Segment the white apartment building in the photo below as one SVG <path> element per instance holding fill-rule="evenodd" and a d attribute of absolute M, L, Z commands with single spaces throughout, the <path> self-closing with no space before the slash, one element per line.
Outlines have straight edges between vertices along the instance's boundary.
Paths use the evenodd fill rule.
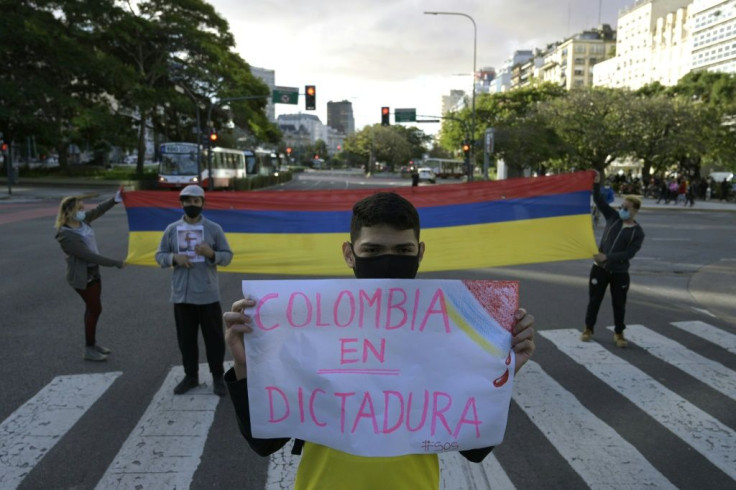
<path fill-rule="evenodd" d="M 732 73 L 736 73 L 736 0 L 694 0 L 690 8 L 692 39 L 692 70 L 705 70 Z"/>
<path fill-rule="evenodd" d="M 597 85 L 637 89 L 656 80 L 663 83 L 671 84 L 670 80 L 681 77 L 688 69 L 688 51 L 687 8 L 692 0 L 637 0 L 633 5 L 623 10 L 619 14 L 617 29 L 616 57 L 595 68 L 593 83 Z"/>
<path fill-rule="evenodd" d="M 667 86 L 676 85 L 680 78 L 689 72 L 691 68 L 691 54 L 692 46 L 689 28 L 689 21 L 688 6 L 685 6 L 656 19 L 656 24 L 652 39 L 652 67 L 650 83 L 655 81 Z"/>
<path fill-rule="evenodd" d="M 275 86 L 275 71 L 273 70 L 251 66 L 251 73 L 257 78 L 264 82 L 269 88 L 272 93 Z M 270 96 L 269 96 L 266 108 L 266 115 L 268 120 L 273 123 L 276 122 L 274 105 Z"/>

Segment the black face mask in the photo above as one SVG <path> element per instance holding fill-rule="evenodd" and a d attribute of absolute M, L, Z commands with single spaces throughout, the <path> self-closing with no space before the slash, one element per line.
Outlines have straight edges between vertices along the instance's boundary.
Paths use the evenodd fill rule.
<path fill-rule="evenodd" d="M 197 218 L 201 213 L 202 212 L 202 208 L 201 206 L 191 205 L 187 205 L 189 206 L 184 206 L 183 209 L 186 215 L 191 219 Z"/>
<path fill-rule="evenodd" d="M 383 279 L 387 278 L 392 279 L 412 279 L 416 276 L 419 265 L 419 255 L 392 255 L 388 254 L 362 258 L 357 256 L 353 251 L 355 265 L 353 269 L 356 278 L 373 279 Z"/>

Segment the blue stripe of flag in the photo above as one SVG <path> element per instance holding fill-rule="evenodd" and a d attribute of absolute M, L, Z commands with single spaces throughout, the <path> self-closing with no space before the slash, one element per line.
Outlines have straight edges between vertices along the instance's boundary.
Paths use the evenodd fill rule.
<path fill-rule="evenodd" d="M 590 190 L 571 193 L 539 196 L 518 199 L 418 208 L 422 229 L 472 225 L 586 214 L 590 211 Z M 203 215 L 221 226 L 226 233 L 348 233 L 350 228 L 351 211 L 289 211 L 209 210 L 205 208 Z M 184 212 L 177 208 L 132 207 L 127 209 L 130 232 L 153 231 L 163 231 L 167 225 L 181 218 Z"/>

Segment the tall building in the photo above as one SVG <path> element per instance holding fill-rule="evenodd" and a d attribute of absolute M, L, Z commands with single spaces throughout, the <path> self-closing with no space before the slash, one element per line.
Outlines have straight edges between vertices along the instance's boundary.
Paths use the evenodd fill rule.
<path fill-rule="evenodd" d="M 683 57 L 676 58 L 670 47 L 679 47 L 687 43 L 686 12 L 677 13 L 679 9 L 686 9 L 692 0 L 638 0 L 631 6 L 622 10 L 619 14 L 617 29 L 616 54 L 615 61 L 607 62 L 616 67 L 606 66 L 602 67 L 599 74 L 595 75 L 595 85 L 602 85 L 637 89 L 656 80 L 661 81 L 669 80 L 676 76 L 670 66 L 666 67 L 659 65 L 665 61 L 668 65 L 673 62 L 681 67 L 673 69 L 677 72 L 682 70 Z M 689 50 L 685 49 L 685 58 Z M 675 16 L 668 17 L 673 12 Z"/>
<path fill-rule="evenodd" d="M 514 67 L 523 64 L 532 59 L 534 55 L 531 50 L 518 50 L 513 53 L 511 58 L 505 62 L 489 85 L 489 91 L 492 93 L 499 93 L 504 92 L 510 89 L 512 84 L 512 78 Z"/>
<path fill-rule="evenodd" d="M 568 89 L 593 85 L 593 67 L 599 63 L 613 56 L 616 44 L 616 32 L 609 25 L 605 24 L 600 27 L 584 31 L 568 38 L 563 41 L 549 45 L 546 51 L 537 56 L 543 60 L 538 72 L 538 76 L 542 81 L 556 83 Z"/>
<path fill-rule="evenodd" d="M 692 46 L 692 70 L 705 70 L 732 73 L 736 73 L 736 0 L 694 0 L 690 8 L 691 16 Z"/>
<path fill-rule="evenodd" d="M 355 131 L 355 123 L 353 113 L 352 103 L 346 100 L 338 102 L 329 101 L 327 104 L 327 126 L 336 130 L 347 136 L 353 134 Z"/>
<path fill-rule="evenodd" d="M 464 100 L 465 94 L 464 90 L 451 90 L 449 95 L 442 95 L 442 106 L 441 110 L 443 115 L 457 110 L 460 102 Z"/>
<path fill-rule="evenodd" d="M 269 88 L 272 93 L 275 86 L 275 71 L 273 70 L 251 66 L 251 73 L 257 78 L 264 82 Z M 274 105 L 270 96 L 269 96 L 266 108 L 266 115 L 269 121 L 273 123 L 276 122 Z"/>

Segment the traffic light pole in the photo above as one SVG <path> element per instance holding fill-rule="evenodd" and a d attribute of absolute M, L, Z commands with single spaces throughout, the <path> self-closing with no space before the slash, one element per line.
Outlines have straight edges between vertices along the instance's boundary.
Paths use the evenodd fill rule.
<path fill-rule="evenodd" d="M 209 133 L 207 134 L 212 134 L 214 128 L 212 124 L 211 117 L 213 107 L 222 105 L 228 102 L 244 100 L 255 100 L 269 97 L 269 95 L 252 95 L 250 96 L 227 97 L 218 100 L 216 104 L 210 100 L 207 116 L 207 122 Z M 212 175 L 212 156 L 213 142 L 208 138 L 207 166 L 208 172 L 208 190 L 210 191 L 214 190 L 214 181 Z"/>

